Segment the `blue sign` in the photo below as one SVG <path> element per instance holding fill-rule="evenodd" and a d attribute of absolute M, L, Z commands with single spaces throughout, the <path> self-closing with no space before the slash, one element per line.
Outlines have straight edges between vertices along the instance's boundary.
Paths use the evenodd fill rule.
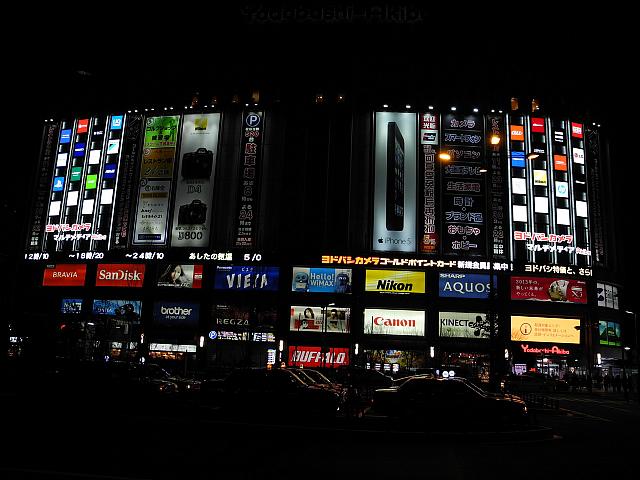
<path fill-rule="evenodd" d="M 111 130 L 118 130 L 122 129 L 123 116 L 121 115 L 119 116 L 112 116 L 111 119 Z"/>
<path fill-rule="evenodd" d="M 217 331 L 210 331 L 208 335 L 211 340 L 215 340 L 218 336 L 218 335 Z"/>
<path fill-rule="evenodd" d="M 64 189 L 64 185 L 65 179 L 64 177 L 54 177 L 53 187 L 53 191 L 56 192 L 61 191 Z"/>
<path fill-rule="evenodd" d="M 93 315 L 120 317 L 126 319 L 130 319 L 137 323 L 140 323 L 141 307 L 141 301 L 135 300 L 101 300 L 97 299 L 93 301 L 93 307 L 92 311 Z"/>
<path fill-rule="evenodd" d="M 116 177 L 117 165 L 115 164 L 106 164 L 104 168 L 103 180 L 104 179 L 115 179 Z"/>
<path fill-rule="evenodd" d="M 298 292 L 340 293 L 351 293 L 351 283 L 352 273 L 351 269 L 318 268 L 294 267 L 292 277 L 292 286 L 291 291 Z"/>
<path fill-rule="evenodd" d="M 217 266 L 215 277 L 214 288 L 221 290 L 246 291 L 277 291 L 279 284 L 279 267 L 257 266 Z"/>
<path fill-rule="evenodd" d="M 512 151 L 511 153 L 512 165 L 514 167 L 519 167 L 524 168 L 526 164 L 525 163 L 525 152 L 517 151 Z"/>
<path fill-rule="evenodd" d="M 73 157 L 80 157 L 84 156 L 85 150 L 85 143 L 76 143 L 74 147 Z"/>
<path fill-rule="evenodd" d="M 66 129 L 61 131 L 60 140 L 60 144 L 67 144 L 71 142 L 71 138 L 72 130 L 70 129 Z"/>
<path fill-rule="evenodd" d="M 191 303 L 165 302 L 154 302 L 154 320 L 156 324 L 167 327 L 197 327 L 199 318 L 199 304 Z"/>
<path fill-rule="evenodd" d="M 61 313 L 66 314 L 80 314 L 82 305 L 82 299 L 77 299 L 63 298 L 61 301 Z"/>
<path fill-rule="evenodd" d="M 484 274 L 450 273 L 439 273 L 439 297 L 465 298 L 488 299 L 490 294 L 490 275 Z M 497 289 L 497 278 L 494 277 L 493 286 Z"/>

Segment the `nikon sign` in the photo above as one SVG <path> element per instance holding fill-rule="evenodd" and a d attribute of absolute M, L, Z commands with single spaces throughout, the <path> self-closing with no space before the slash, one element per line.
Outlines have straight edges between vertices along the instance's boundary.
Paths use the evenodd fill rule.
<path fill-rule="evenodd" d="M 366 270 L 366 276 L 365 291 L 370 292 L 399 293 L 425 293 L 425 272 L 407 271 L 381 270 Z"/>

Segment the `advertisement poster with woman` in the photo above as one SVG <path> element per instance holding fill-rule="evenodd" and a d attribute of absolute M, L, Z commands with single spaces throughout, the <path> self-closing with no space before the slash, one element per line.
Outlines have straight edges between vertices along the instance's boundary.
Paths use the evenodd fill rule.
<path fill-rule="evenodd" d="M 290 331 L 342 333 L 348 333 L 350 320 L 350 308 L 339 307 L 331 306 L 327 307 L 313 306 L 292 306 L 290 317 Z"/>

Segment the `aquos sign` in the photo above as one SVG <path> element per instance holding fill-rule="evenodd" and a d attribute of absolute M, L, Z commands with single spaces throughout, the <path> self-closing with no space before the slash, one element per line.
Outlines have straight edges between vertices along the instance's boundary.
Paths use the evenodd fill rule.
<path fill-rule="evenodd" d="M 364 316 L 364 334 L 371 334 L 394 335 L 417 336 L 424 336 L 425 332 L 425 311 L 401 310 L 365 309 Z"/>
<path fill-rule="evenodd" d="M 407 271 L 381 270 L 366 270 L 366 278 L 365 291 L 370 292 L 399 293 L 425 293 L 425 272 Z"/>
<path fill-rule="evenodd" d="M 439 278 L 439 297 L 445 297 L 464 298 L 485 299 L 489 298 L 491 288 L 490 276 L 482 274 L 446 273 L 440 273 Z M 494 277 L 494 287 L 497 287 L 497 279 Z"/>

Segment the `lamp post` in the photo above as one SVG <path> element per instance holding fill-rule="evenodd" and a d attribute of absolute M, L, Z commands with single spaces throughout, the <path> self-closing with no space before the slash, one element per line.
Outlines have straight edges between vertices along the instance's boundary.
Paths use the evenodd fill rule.
<path fill-rule="evenodd" d="M 638 382 L 639 378 L 640 368 L 640 353 L 638 350 L 638 335 L 637 316 L 637 312 L 627 310 L 624 312 L 633 315 L 634 323 L 634 343 L 636 374 L 636 380 L 635 384 L 638 401 L 640 403 L 640 382 Z M 632 369 L 632 377 L 633 375 L 633 367 Z M 633 353 L 631 358 L 633 359 Z"/>

